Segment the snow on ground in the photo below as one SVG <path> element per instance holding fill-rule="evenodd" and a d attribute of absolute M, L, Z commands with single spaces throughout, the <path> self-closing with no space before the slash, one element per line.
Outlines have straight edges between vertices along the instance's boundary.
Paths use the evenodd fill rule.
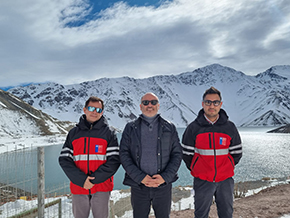
<path fill-rule="evenodd" d="M 27 148 L 31 148 L 45 146 L 49 146 L 59 144 L 63 144 L 66 138 L 66 134 L 57 134 L 59 135 L 43 136 L 28 135 L 24 136 L 17 136 L 11 137 L 7 136 L 5 137 L 1 136 L 0 149 L 0 153 L 8 152 L 20 149 Z"/>
<path fill-rule="evenodd" d="M 123 193 L 125 192 L 120 192 L 120 190 L 114 190 L 111 192 L 111 196 L 110 200 L 111 200 L 115 203 L 121 199 L 126 197 L 130 196 L 130 192 L 127 192 Z"/>
<path fill-rule="evenodd" d="M 9 217 L 14 216 L 21 213 L 22 212 L 37 208 L 38 203 L 38 199 L 32 200 L 26 200 L 20 199 L 13 202 L 9 202 L 1 206 L 0 207 L 0 218 L 5 218 Z M 66 218 L 70 218 L 73 217 L 72 210 L 72 205 L 71 200 L 68 196 L 63 196 L 61 197 L 49 198 L 45 199 L 45 204 L 52 202 L 58 199 L 61 199 L 62 217 Z M 130 196 L 130 192 L 120 192 L 119 190 L 115 190 L 111 192 L 111 196 L 110 200 L 111 200 L 115 203 L 121 199 Z M 45 209 L 45 214 L 44 218 L 57 217 L 58 213 L 59 206 L 57 203 L 56 205 L 49 207 Z M 132 211 L 127 211 L 123 217 L 132 217 Z M 90 214 L 90 218 L 93 218 L 92 214 Z"/>
<path fill-rule="evenodd" d="M 4 218 L 12 216 L 20 213 L 21 212 L 29 210 L 37 207 L 37 199 L 28 201 L 20 199 L 14 202 L 10 202 L 0 206 L 0 218 Z M 73 217 L 72 212 L 72 208 L 71 199 L 67 196 L 60 197 L 50 198 L 45 199 L 45 204 L 56 200 L 60 198 L 61 199 L 62 217 L 66 218 Z M 179 202 L 175 203 L 172 202 L 172 208 L 171 206 L 172 211 L 183 210 L 188 209 L 188 205 L 193 205 L 193 196 L 194 192 L 190 192 L 193 194 L 190 197 L 181 199 Z M 130 192 L 124 192 L 119 190 L 115 190 L 111 192 L 111 200 L 115 203 L 121 199 L 130 196 Z M 45 210 L 45 218 L 54 217 L 58 215 L 59 205 L 57 204 L 46 209 Z M 247 196 L 257 193 L 266 187 L 262 188 L 248 191 Z M 132 210 L 128 210 L 121 218 L 128 218 L 132 217 Z M 290 182 L 290 180 L 283 182 L 277 182 L 276 180 L 272 180 L 271 187 L 276 185 L 285 183 Z M 286 214 L 280 218 L 290 218 L 290 214 Z M 183 187 L 186 189 L 191 190 L 191 187 Z M 93 218 L 92 214 L 90 214 L 90 218 Z"/>
<path fill-rule="evenodd" d="M 4 218 L 13 216 L 21 213 L 22 212 L 37 208 L 37 199 L 35 200 L 28 201 L 20 199 L 19 200 L 12 202 L 7 203 L 1 206 L 0 207 L 1 215 L 0 213 L 0 218 Z M 71 204 L 71 200 L 64 196 L 65 197 L 61 197 L 60 200 L 61 199 L 62 217 L 66 217 L 68 218 L 73 217 L 72 213 Z M 45 210 L 45 214 L 44 218 L 46 218 L 57 217 L 59 205 L 57 204 L 55 205 L 50 207 L 46 209 Z M 49 199 L 45 199 L 45 203 L 48 203 L 56 200 L 59 199 L 59 198 L 48 198 Z"/>
<path fill-rule="evenodd" d="M 284 181 L 279 181 L 275 179 L 273 179 L 269 181 L 271 183 L 266 187 L 261 187 L 256 189 L 248 190 L 246 194 L 245 192 L 245 197 L 249 197 L 248 196 L 256 194 L 262 190 L 266 188 L 267 188 L 279 185 L 284 184 L 290 183 L 290 179 L 288 179 Z"/>

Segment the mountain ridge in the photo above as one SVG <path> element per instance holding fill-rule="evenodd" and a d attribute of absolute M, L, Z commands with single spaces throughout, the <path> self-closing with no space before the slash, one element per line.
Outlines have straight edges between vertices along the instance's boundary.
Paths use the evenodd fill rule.
<path fill-rule="evenodd" d="M 104 100 L 105 104 L 104 116 L 108 119 L 109 124 L 119 129 L 123 129 L 126 123 L 138 117 L 141 112 L 139 106 L 141 96 L 148 92 L 154 92 L 160 99 L 160 112 L 162 116 L 171 121 L 178 127 L 185 127 L 195 118 L 201 108 L 202 95 L 206 89 L 213 86 L 221 91 L 223 99 L 223 106 L 230 118 L 238 126 L 244 127 L 251 126 L 276 126 L 290 123 L 290 117 L 289 113 L 290 107 L 290 65 L 274 66 L 263 72 L 255 76 L 250 76 L 240 71 L 236 71 L 235 69 L 217 64 L 212 64 L 195 70 L 174 75 L 162 75 L 141 79 L 137 79 L 129 77 L 111 78 L 106 78 L 69 85 L 63 85 L 55 83 L 33 84 L 23 87 L 17 87 L 7 90 L 9 92 L 25 101 L 31 105 L 60 120 L 67 120 L 76 122 L 82 113 L 82 109 L 87 98 L 92 95 L 98 96 Z"/>

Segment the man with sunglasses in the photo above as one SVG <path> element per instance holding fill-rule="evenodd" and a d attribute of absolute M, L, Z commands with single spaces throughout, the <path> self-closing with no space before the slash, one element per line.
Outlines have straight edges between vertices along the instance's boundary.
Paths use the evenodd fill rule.
<path fill-rule="evenodd" d="M 94 218 L 107 218 L 109 209 L 108 209 L 110 193 L 113 189 L 113 176 L 120 165 L 119 156 L 119 150 L 117 138 L 115 132 L 111 129 L 109 127 L 106 120 L 103 116 L 104 104 L 102 99 L 92 96 L 87 100 L 83 109 L 84 114 L 80 118 L 79 122 L 68 134 L 60 155 L 59 160 L 60 165 L 71 182 L 70 183 L 70 189 L 72 193 L 72 206 L 74 217 L 79 218 L 88 218 L 91 210 Z"/>
<path fill-rule="evenodd" d="M 237 164 L 242 156 L 242 148 L 240 136 L 236 127 L 228 118 L 226 112 L 222 109 L 221 94 L 216 88 L 212 87 L 204 92 L 202 105 L 203 109 L 199 111 L 197 118 L 193 122 L 189 124 L 184 133 L 182 138 L 183 158 L 184 162 L 194 178 L 194 190 L 195 218 L 207 218 L 213 201 L 213 195 L 215 198 L 219 218 L 232 218 L 233 210 L 233 202 L 234 182 L 233 178 L 235 165 Z"/>
<path fill-rule="evenodd" d="M 169 218 L 171 206 L 171 197 L 172 183 L 177 180 L 177 172 L 181 163 L 182 157 L 182 151 L 177 132 L 175 126 L 168 121 L 162 118 L 158 112 L 160 106 L 158 98 L 154 93 L 146 93 L 141 99 L 140 107 L 142 114 L 135 120 L 127 124 L 123 132 L 120 144 L 120 160 L 126 172 L 124 180 L 125 185 L 131 186 L 131 202 L 133 209 L 133 218 L 148 218 L 151 206 L 152 205 L 156 218 Z"/>

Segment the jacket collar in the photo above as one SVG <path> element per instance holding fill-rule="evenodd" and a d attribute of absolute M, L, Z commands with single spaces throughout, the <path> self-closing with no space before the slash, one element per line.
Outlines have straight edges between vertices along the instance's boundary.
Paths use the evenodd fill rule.
<path fill-rule="evenodd" d="M 222 109 L 220 109 L 219 116 L 218 120 L 213 124 L 209 123 L 204 116 L 204 111 L 202 108 L 199 112 L 197 117 L 196 120 L 201 126 L 219 125 L 221 125 L 227 122 L 228 120 L 228 116 L 226 112 Z"/>
<path fill-rule="evenodd" d="M 143 114 L 140 114 L 138 118 L 134 121 L 135 125 L 139 125 L 141 122 L 142 121 L 148 122 L 144 119 Z M 160 114 L 157 114 L 154 120 L 154 121 L 158 119 L 160 122 L 162 119 L 162 118 Z"/>
<path fill-rule="evenodd" d="M 101 129 L 103 126 L 108 125 L 107 122 L 107 121 L 104 117 L 103 115 L 98 121 L 97 121 L 93 123 L 89 123 L 86 118 L 86 115 L 84 114 L 80 117 L 79 121 L 80 122 L 76 125 L 80 128 L 84 130 L 88 130 L 92 128 L 93 129 Z"/>

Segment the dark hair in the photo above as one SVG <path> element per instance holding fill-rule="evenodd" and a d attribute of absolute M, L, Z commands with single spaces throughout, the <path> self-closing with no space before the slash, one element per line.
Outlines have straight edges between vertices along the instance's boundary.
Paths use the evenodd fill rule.
<path fill-rule="evenodd" d="M 97 97 L 93 96 L 91 96 L 85 103 L 85 107 L 87 107 L 88 106 L 90 102 L 100 102 L 102 105 L 102 111 L 104 108 L 104 104 L 103 100 Z"/>
<path fill-rule="evenodd" d="M 222 100 L 221 93 L 220 91 L 213 87 L 211 87 L 205 91 L 203 95 L 203 101 L 205 99 L 206 95 L 211 94 L 218 94 L 220 98 L 220 100 Z"/>

